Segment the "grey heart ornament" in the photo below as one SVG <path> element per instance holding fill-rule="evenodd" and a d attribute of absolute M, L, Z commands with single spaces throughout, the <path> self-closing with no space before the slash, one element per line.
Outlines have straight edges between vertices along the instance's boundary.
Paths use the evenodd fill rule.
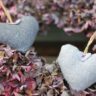
<path fill-rule="evenodd" d="M 96 83 L 96 54 L 93 54 L 89 53 L 85 54 L 76 47 L 72 45 L 68 44 L 64 45 L 61 48 L 61 50 L 57 59 L 57 61 L 61 69 L 63 75 L 65 79 L 68 83 L 71 89 L 78 91 L 80 91 L 84 90 L 89 87 L 93 84 Z"/>
<path fill-rule="evenodd" d="M 0 23 L 0 43 L 2 43 L 7 44 L 13 48 L 17 49 L 17 50 L 22 52 L 25 53 L 32 45 L 33 44 L 37 34 L 39 30 L 39 26 L 38 22 L 34 17 L 30 16 L 23 16 L 20 20 L 19 22 L 12 24 L 4 23 Z"/>

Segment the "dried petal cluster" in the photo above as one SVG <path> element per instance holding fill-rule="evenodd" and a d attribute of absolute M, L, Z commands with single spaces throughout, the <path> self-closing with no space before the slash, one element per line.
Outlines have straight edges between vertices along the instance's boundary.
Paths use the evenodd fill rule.
<path fill-rule="evenodd" d="M 7 45 L 1 44 L 0 47 L 0 96 L 55 96 L 53 95 L 58 96 L 95 96 L 96 94 L 96 86 L 95 84 L 91 87 L 87 89 L 86 90 L 81 92 L 77 92 L 73 90 L 69 89 L 63 77 L 59 67 L 55 62 L 52 64 L 47 64 L 44 58 L 37 55 L 37 54 L 34 49 L 35 48 L 30 49 L 26 54 L 23 54 L 15 50 L 14 50 Z"/>
<path fill-rule="evenodd" d="M 63 92 L 65 88 L 64 85 L 62 76 L 60 72 L 58 72 L 58 66 L 54 64 L 54 65 L 45 64 L 45 60 L 41 57 L 37 56 L 36 51 L 35 53 L 34 49 L 30 49 L 26 54 L 21 54 L 21 53 L 16 51 L 16 50 L 11 49 L 8 45 L 0 45 L 0 96 L 53 96 L 53 94 L 57 94 L 55 95 L 57 96 Z M 51 67 L 51 71 L 50 69 Z"/>
<path fill-rule="evenodd" d="M 4 2 L 4 3 L 9 10 L 14 19 L 23 15 L 32 15 L 36 16 L 36 17 L 42 26 L 41 25 L 41 30 L 44 31 L 46 30 L 46 26 L 53 23 L 59 28 L 63 29 L 67 34 L 72 33 L 78 33 L 86 31 L 93 32 L 96 30 L 96 0 L 3 0 Z M 2 21 L 6 21 L 5 18 L 4 14 L 1 9 L 0 13 L 1 19 Z M 88 37 L 91 34 L 87 34 Z"/>

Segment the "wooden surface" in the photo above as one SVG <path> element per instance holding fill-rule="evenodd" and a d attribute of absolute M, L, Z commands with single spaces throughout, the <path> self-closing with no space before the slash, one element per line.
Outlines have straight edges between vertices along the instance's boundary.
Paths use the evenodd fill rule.
<path fill-rule="evenodd" d="M 49 31 L 48 29 L 48 34 L 46 36 L 38 35 L 36 39 L 37 42 L 43 42 L 41 41 L 46 42 L 63 42 L 61 41 L 66 42 L 71 42 L 69 41 L 74 42 L 86 42 L 87 40 L 87 39 L 83 33 L 74 34 L 70 36 L 69 36 L 65 33 L 64 32 L 64 31 L 57 28 L 53 25 L 51 25 Z"/>
<path fill-rule="evenodd" d="M 60 49 L 63 44 L 65 44 L 69 43 L 77 46 L 80 50 L 84 50 L 85 47 L 88 41 L 88 40 L 83 33 L 78 34 L 74 34 L 70 36 L 69 36 L 62 31 L 63 30 L 58 29 L 54 26 L 52 25 L 50 28 L 50 29 L 47 35 L 45 36 L 39 35 L 39 33 L 34 44 L 35 48 L 40 55 L 45 56 L 57 56 L 59 53 Z"/>

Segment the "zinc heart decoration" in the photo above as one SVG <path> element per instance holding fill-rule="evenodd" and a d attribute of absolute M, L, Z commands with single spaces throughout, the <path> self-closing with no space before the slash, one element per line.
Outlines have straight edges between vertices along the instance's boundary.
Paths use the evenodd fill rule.
<path fill-rule="evenodd" d="M 18 50 L 18 51 L 25 52 L 31 47 L 34 41 L 38 31 L 39 31 L 39 25 L 37 21 L 34 17 L 30 16 L 23 16 L 19 21 L 19 22 L 12 24 L 4 23 L 0 23 L 0 43 L 8 44 L 9 45 L 14 48 Z"/>
<path fill-rule="evenodd" d="M 61 50 L 57 59 L 57 61 L 60 66 L 62 72 L 65 79 L 68 83 L 71 89 L 72 88 L 73 90 L 80 91 L 84 90 L 89 87 L 93 84 L 96 83 L 96 54 L 93 54 L 89 53 L 85 54 L 81 51 L 79 51 L 79 49 L 72 45 L 68 44 L 63 46 L 62 46 Z"/>

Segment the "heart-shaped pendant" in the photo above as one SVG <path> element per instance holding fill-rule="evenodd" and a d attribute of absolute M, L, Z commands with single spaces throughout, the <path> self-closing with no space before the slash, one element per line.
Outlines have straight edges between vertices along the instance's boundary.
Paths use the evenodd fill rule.
<path fill-rule="evenodd" d="M 39 25 L 37 21 L 34 17 L 30 16 L 24 16 L 19 20 L 21 21 L 13 24 L 4 23 L 0 23 L 0 43 L 8 44 L 10 46 L 18 50 L 18 51 L 25 52 L 31 47 L 34 41 L 38 31 L 39 31 Z"/>
<path fill-rule="evenodd" d="M 84 54 L 83 52 L 79 51 L 79 49 L 74 46 L 73 46 L 69 44 L 62 46 L 59 56 L 57 59 L 58 64 L 59 64 L 64 77 L 68 83 L 71 89 L 72 88 L 74 90 L 79 91 L 84 90 L 89 87 L 96 82 L 96 54 L 90 54 L 92 53 Z"/>

